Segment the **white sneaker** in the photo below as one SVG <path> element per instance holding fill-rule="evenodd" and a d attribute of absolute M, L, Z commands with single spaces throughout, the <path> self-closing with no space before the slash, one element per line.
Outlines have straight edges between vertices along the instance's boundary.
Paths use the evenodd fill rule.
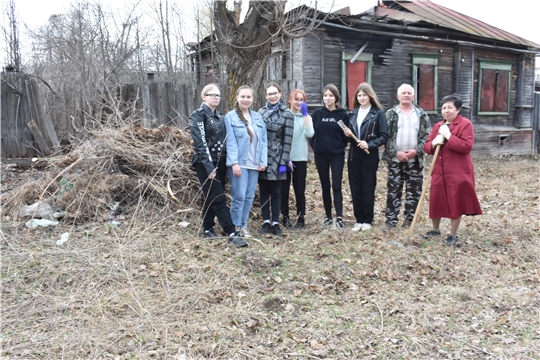
<path fill-rule="evenodd" d="M 365 224 L 360 223 L 356 223 L 351 230 L 352 231 L 359 231 L 363 229 L 363 227 Z"/>
<path fill-rule="evenodd" d="M 242 228 L 242 237 L 247 238 L 252 238 L 252 236 L 248 229 L 246 228 Z"/>
<path fill-rule="evenodd" d="M 367 231 L 373 228 L 372 227 L 371 225 L 366 223 L 367 224 L 362 224 L 362 228 L 361 230 L 363 231 Z"/>

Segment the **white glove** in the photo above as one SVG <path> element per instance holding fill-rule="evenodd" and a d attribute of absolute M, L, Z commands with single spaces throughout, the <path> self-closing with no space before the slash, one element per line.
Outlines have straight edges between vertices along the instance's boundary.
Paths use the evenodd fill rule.
<path fill-rule="evenodd" d="M 443 124 L 439 129 L 439 134 L 441 135 L 447 140 L 450 138 L 451 134 L 450 129 L 449 131 L 449 126 L 445 124 Z"/>
<path fill-rule="evenodd" d="M 444 137 L 440 134 L 436 136 L 432 142 L 432 147 L 434 147 L 438 145 L 443 145 L 445 141 Z"/>

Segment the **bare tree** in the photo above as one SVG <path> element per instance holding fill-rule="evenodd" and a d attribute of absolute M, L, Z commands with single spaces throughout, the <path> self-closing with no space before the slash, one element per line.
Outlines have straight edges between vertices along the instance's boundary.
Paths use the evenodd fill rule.
<path fill-rule="evenodd" d="M 72 124 L 71 118 L 75 119 L 77 124 L 82 126 L 101 121 L 108 113 L 115 112 L 115 89 L 131 77 L 131 68 L 140 44 L 133 41 L 138 18 L 132 8 L 124 12 L 121 21 L 97 3 L 79 2 L 73 3 L 66 14 L 52 16 L 47 24 L 33 35 L 35 46 L 32 60 L 34 75 L 46 81 L 60 98 L 49 98 L 49 107 L 58 114 L 55 120 L 64 124 Z"/>
<path fill-rule="evenodd" d="M 154 64 L 157 72 L 171 80 L 178 79 L 183 79 L 186 71 L 186 46 L 183 35 L 184 21 L 186 12 L 182 4 L 175 2 L 169 3 L 169 0 L 159 0 L 149 5 L 154 14 L 153 24 L 157 25 L 158 30 L 155 35 L 154 56 Z"/>
<path fill-rule="evenodd" d="M 16 14 L 16 9 L 15 0 L 8 0 L 10 1 L 5 3 L 5 14 L 7 18 L 8 22 L 8 27 L 2 26 L 2 31 L 6 45 L 6 65 L 21 70 L 21 54 L 20 49 L 19 26 L 18 18 Z"/>
<path fill-rule="evenodd" d="M 238 17 L 242 1 L 235 2 L 236 11 L 228 10 L 225 1 L 214 1 L 215 45 L 220 55 L 223 59 L 226 68 L 227 80 L 226 84 L 229 92 L 234 93 L 239 86 L 246 84 L 251 85 L 257 93 L 261 94 L 268 60 L 271 55 L 272 43 L 276 41 L 286 41 L 292 38 L 298 38 L 306 36 L 320 25 L 315 21 L 319 14 L 316 2 L 314 8 L 302 7 L 286 12 L 287 1 L 276 1 L 249 1 L 249 7 L 243 22 Z"/>

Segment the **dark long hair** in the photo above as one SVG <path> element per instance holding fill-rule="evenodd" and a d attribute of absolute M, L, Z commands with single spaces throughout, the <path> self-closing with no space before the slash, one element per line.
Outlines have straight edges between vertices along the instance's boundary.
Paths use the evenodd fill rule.
<path fill-rule="evenodd" d="M 353 108 L 357 108 L 361 106 L 357 98 L 358 95 L 360 91 L 364 92 L 370 99 L 370 104 L 378 109 L 382 109 L 382 107 L 379 102 L 376 94 L 373 89 L 369 83 L 364 82 L 360 84 L 359 85 L 355 92 L 353 100 Z"/>
<path fill-rule="evenodd" d="M 323 97 L 326 91 L 330 91 L 334 96 L 336 100 L 335 103 L 336 108 L 340 108 L 341 107 L 339 102 L 341 97 L 340 98 L 340 93 L 337 87 L 333 84 L 327 84 L 324 88 L 322 92 Z"/>

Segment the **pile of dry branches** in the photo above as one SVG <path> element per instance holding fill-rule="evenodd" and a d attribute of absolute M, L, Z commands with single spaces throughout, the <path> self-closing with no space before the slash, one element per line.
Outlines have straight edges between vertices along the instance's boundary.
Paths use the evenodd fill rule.
<path fill-rule="evenodd" d="M 100 221 L 108 219 L 112 210 L 123 212 L 127 212 L 135 206 L 149 211 L 148 206 L 157 206 L 161 212 L 172 213 L 192 207 L 198 196 L 199 185 L 190 166 L 192 155 L 191 137 L 189 133 L 176 127 L 161 126 L 153 130 L 135 124 L 118 129 L 104 128 L 92 133 L 88 139 L 80 141 L 71 152 L 63 156 L 49 159 L 49 170 L 41 180 L 26 183 L 2 195 L 3 209 L 4 215 L 17 216 L 21 208 L 39 201 L 66 212 L 65 218 L 75 222 Z"/>

